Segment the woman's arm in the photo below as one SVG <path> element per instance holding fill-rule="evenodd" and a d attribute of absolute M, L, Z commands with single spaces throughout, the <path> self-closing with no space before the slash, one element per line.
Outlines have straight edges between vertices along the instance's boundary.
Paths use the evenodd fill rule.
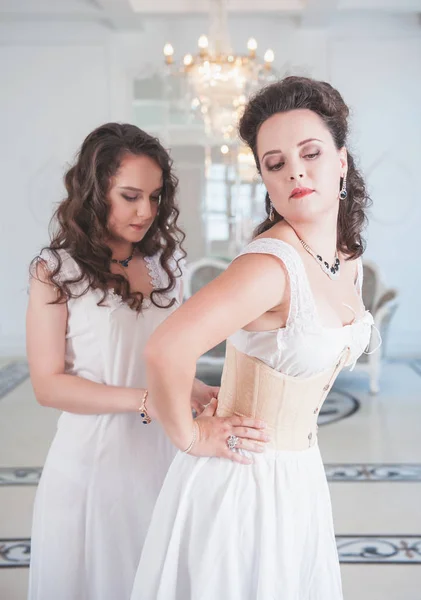
<path fill-rule="evenodd" d="M 98 414 L 134 412 L 139 409 L 145 390 L 99 384 L 82 378 L 64 373 L 65 361 L 65 340 L 67 320 L 67 304 L 48 304 L 56 299 L 57 293 L 53 285 L 49 283 L 47 271 L 42 263 L 37 263 L 37 278 L 31 278 L 28 310 L 27 311 L 27 350 L 31 379 L 36 398 L 41 405 L 79 414 Z"/>
<path fill-rule="evenodd" d="M 198 358 L 219 343 L 269 310 L 281 304 L 285 293 L 286 275 L 278 259 L 269 255 L 247 254 L 235 260 L 224 273 L 192 297 L 159 326 L 149 341 L 145 350 L 148 385 L 150 395 L 149 406 L 153 406 L 159 419 L 171 440 L 179 449 L 186 449 L 191 442 L 193 424 L 189 401 Z M 218 419 L 218 432 L 215 423 L 216 419 L 199 417 L 197 421 L 200 425 L 200 439 L 193 449 L 192 454 L 227 456 L 225 440 L 234 423 L 231 419 Z M 243 420 L 240 426 L 256 427 L 254 419 Z"/>

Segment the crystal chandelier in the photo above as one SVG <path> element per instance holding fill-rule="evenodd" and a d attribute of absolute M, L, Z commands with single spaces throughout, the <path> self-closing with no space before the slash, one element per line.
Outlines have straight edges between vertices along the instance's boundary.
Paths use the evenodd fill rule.
<path fill-rule="evenodd" d="M 275 55 L 271 49 L 267 50 L 262 61 L 256 56 L 257 42 L 253 37 L 249 39 L 247 45 L 248 55 L 237 55 L 232 52 L 229 40 L 226 6 L 224 0 L 210 0 L 210 25 L 209 36 L 201 35 L 198 41 L 198 51 L 196 55 L 188 54 L 184 56 L 183 65 L 177 66 L 174 62 L 174 50 L 171 44 L 165 44 L 164 51 L 168 79 L 182 79 L 186 92 L 188 109 L 195 115 L 200 115 L 209 141 L 226 144 L 235 143 L 237 137 L 236 126 L 249 96 L 264 85 L 273 81 L 276 77 L 272 67 Z"/>

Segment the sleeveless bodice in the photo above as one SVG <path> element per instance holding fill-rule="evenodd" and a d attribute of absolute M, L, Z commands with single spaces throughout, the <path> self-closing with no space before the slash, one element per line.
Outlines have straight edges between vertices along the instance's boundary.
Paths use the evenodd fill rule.
<path fill-rule="evenodd" d="M 296 377 L 307 377 L 315 375 L 330 368 L 344 349 L 349 348 L 347 355 L 346 365 L 350 366 L 354 364 L 369 343 L 373 318 L 369 311 L 349 325 L 333 328 L 324 327 L 319 316 L 302 259 L 295 248 L 283 241 L 271 238 L 261 238 L 251 242 L 238 256 L 249 253 L 269 254 L 276 256 L 283 264 L 289 279 L 290 295 L 290 306 L 286 326 L 275 330 L 256 332 L 239 330 L 228 339 L 236 349 L 245 354 L 260 360 L 273 369 L 286 375 Z M 362 285 L 362 264 L 359 258 L 356 285 L 360 297 Z"/>
<path fill-rule="evenodd" d="M 95 382 L 121 386 L 138 387 L 146 387 L 146 376 L 144 363 L 142 357 L 146 343 L 154 331 L 182 302 L 183 293 L 181 271 L 177 268 L 176 261 L 179 256 L 178 250 L 175 258 L 171 259 L 170 266 L 177 278 L 174 289 L 156 299 L 157 303 L 166 306 L 173 297 L 175 301 L 171 307 L 165 308 L 155 306 L 149 298 L 145 298 L 142 311 L 138 313 L 131 309 L 111 288 L 107 293 L 102 306 L 97 306 L 103 295 L 101 290 L 90 289 L 79 297 L 70 297 L 67 302 L 68 312 L 65 353 L 65 373 L 76 375 Z M 160 264 L 160 253 L 153 256 L 144 258 L 150 277 L 153 289 L 165 288 L 169 281 L 168 276 Z M 57 277 L 60 282 L 67 279 L 74 279 L 80 276 L 81 271 L 76 261 L 64 250 L 58 250 L 63 264 Z M 58 263 L 52 252 L 47 249 L 39 255 L 50 271 L 54 271 Z M 71 292 L 77 296 L 87 288 L 87 282 L 83 280 L 71 285 Z M 184 260 L 180 263 L 184 269 Z"/>

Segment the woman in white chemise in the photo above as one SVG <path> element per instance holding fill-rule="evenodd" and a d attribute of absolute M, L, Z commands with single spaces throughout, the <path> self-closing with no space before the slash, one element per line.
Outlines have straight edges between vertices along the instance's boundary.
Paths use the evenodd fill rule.
<path fill-rule="evenodd" d="M 31 378 L 37 399 L 43 405 L 63 411 L 44 467 L 35 502 L 32 537 L 29 600 L 128 600 L 153 507 L 176 450 L 157 423 L 144 424 L 141 409 L 146 393 L 146 377 L 142 354 L 150 335 L 182 302 L 182 260 L 184 255 L 178 245 L 183 236 L 177 226 L 178 211 L 175 204 L 176 180 L 172 172 L 170 157 L 159 141 L 132 125 L 109 123 L 93 131 L 84 141 L 75 163 L 64 177 L 68 197 L 57 208 L 58 229 L 51 243 L 32 264 L 27 326 L 27 341 Z M 196 380 L 189 398 L 196 409 L 209 402 L 217 391 Z"/>
<path fill-rule="evenodd" d="M 364 184 L 346 147 L 348 110 L 339 93 L 328 84 L 301 77 L 289 77 L 262 90 L 247 106 L 240 123 L 240 134 L 252 151 L 267 191 L 266 204 L 268 219 L 257 229 L 257 235 L 222 275 L 200 291 L 158 328 L 146 347 L 147 376 L 153 410 L 174 444 L 191 455 L 179 453 L 173 461 L 156 504 L 135 581 L 131 600 L 339 600 L 343 597 L 328 488 L 317 441 L 317 414 L 341 366 L 354 364 L 368 343 L 373 319 L 363 306 L 361 295 L 364 210 L 368 201 Z M 208 416 L 192 421 L 188 395 L 198 357 L 228 337 L 227 353 L 217 411 L 218 416 L 239 415 L 264 419 L 271 441 L 251 459 L 250 446 L 233 434 L 230 424 L 222 425 L 218 435 L 208 429 L 212 419 Z M 228 451 L 237 461 L 225 460 Z"/>

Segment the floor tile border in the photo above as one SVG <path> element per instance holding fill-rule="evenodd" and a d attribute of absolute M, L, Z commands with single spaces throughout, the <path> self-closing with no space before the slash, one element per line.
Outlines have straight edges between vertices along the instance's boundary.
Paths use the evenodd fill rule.
<path fill-rule="evenodd" d="M 337 535 L 336 540 L 340 564 L 360 564 L 371 565 L 375 564 L 400 565 L 421 565 L 421 535 L 389 535 L 385 534 L 381 535 L 357 535 Z M 25 568 L 29 566 L 31 542 L 30 538 L 8 538 L 0 540 L 0 568 Z M 8 561 L 8 554 L 16 552 L 16 557 Z M 22 553 L 29 556 L 24 560 L 20 557 Z"/>
<path fill-rule="evenodd" d="M 368 483 L 385 482 L 392 483 L 396 482 L 417 483 L 421 483 L 421 463 L 325 463 L 325 469 L 327 480 L 332 483 Z M 37 486 L 42 472 L 42 467 L 0 467 L 0 487 L 11 486 Z"/>

